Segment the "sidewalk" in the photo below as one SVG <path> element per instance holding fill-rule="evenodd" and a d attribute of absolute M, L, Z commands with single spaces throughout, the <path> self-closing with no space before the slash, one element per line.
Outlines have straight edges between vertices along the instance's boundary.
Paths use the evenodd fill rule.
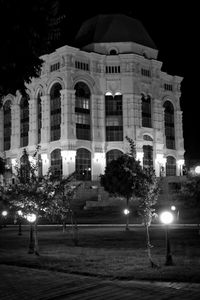
<path fill-rule="evenodd" d="M 89 277 L 84 276 L 80 276 L 50 271 L 39 270 L 21 267 L 4 265 L 0 265 L 0 299 L 5 300 L 79 300 L 77 299 L 86 300 L 92 299 L 93 300 L 118 300 L 116 299 L 125 300 L 133 299 L 136 300 L 160 300 L 164 299 L 191 300 L 195 300 L 200 299 L 200 284 L 180 283 L 158 282 L 136 281 L 120 281 L 116 280 L 112 281 Z"/>

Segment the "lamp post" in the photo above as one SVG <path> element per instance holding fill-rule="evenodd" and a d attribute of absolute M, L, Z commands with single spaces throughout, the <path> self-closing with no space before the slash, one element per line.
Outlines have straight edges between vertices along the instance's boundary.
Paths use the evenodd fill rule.
<path fill-rule="evenodd" d="M 6 227 L 6 218 L 8 214 L 9 213 L 5 210 L 3 210 L 2 213 L 3 223 L 3 227 Z"/>
<path fill-rule="evenodd" d="M 27 215 L 27 219 L 30 224 L 30 234 L 29 243 L 29 247 L 28 254 L 33 254 L 34 252 L 34 245 L 33 230 L 33 224 L 36 220 L 36 215 L 33 213 L 31 213 Z"/>
<path fill-rule="evenodd" d="M 174 264 L 173 261 L 171 251 L 170 241 L 169 236 L 169 230 L 168 225 L 172 223 L 173 219 L 173 214 L 171 212 L 167 211 L 161 213 L 160 217 L 161 221 L 165 226 L 166 245 L 166 260 L 165 264 L 166 266 L 170 266 Z"/>
<path fill-rule="evenodd" d="M 129 208 L 128 210 L 127 208 L 123 210 L 123 212 L 126 216 L 126 229 L 128 232 L 129 228 L 129 212 L 130 214 Z"/>
<path fill-rule="evenodd" d="M 171 209 L 175 214 L 176 211 L 176 221 L 180 220 L 179 219 L 179 211 L 175 205 L 173 205 L 172 204 Z"/>
<path fill-rule="evenodd" d="M 18 231 L 18 235 L 22 235 L 21 221 L 23 220 L 21 220 L 22 216 L 22 211 L 20 210 L 17 211 L 18 219 L 18 225 L 19 223 Z"/>

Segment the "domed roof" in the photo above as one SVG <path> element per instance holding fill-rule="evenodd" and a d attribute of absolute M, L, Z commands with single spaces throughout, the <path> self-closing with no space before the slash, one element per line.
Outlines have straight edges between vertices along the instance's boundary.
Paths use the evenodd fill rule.
<path fill-rule="evenodd" d="M 153 41 L 140 21 L 136 19 L 120 14 L 113 14 L 109 15 L 98 15 L 84 22 L 81 27 L 75 39 L 75 44 L 80 47 L 82 47 L 94 43 L 101 43 L 124 42 L 132 42 L 152 48 L 157 49 Z"/>

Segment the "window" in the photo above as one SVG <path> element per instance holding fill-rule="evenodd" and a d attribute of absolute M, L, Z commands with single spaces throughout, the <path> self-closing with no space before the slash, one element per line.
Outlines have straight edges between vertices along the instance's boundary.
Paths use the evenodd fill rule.
<path fill-rule="evenodd" d="M 41 98 L 42 94 L 43 93 L 39 92 L 37 98 L 37 121 L 38 137 L 38 143 L 42 142 L 41 141 L 41 136 L 42 120 L 42 109 Z"/>
<path fill-rule="evenodd" d="M 115 150 L 111 150 L 106 153 L 106 164 L 110 163 L 112 160 L 116 160 L 117 159 L 124 154 L 122 153 L 124 152 L 119 151 L 121 150 L 113 149 Z"/>
<path fill-rule="evenodd" d="M 11 145 L 11 102 L 9 99 L 4 105 L 3 109 L 4 117 L 4 151 L 9 150 Z"/>
<path fill-rule="evenodd" d="M 29 100 L 28 96 L 24 97 L 22 97 L 20 104 L 20 147 L 25 147 L 28 145 L 28 141 L 29 123 L 29 107 L 28 100 Z"/>
<path fill-rule="evenodd" d="M 52 72 L 60 69 L 60 64 L 58 61 L 57 63 L 50 65 L 50 72 Z"/>
<path fill-rule="evenodd" d="M 115 65 L 111 66 L 106 66 L 106 73 L 120 73 L 121 71 L 120 70 L 120 66 L 118 65 L 113 66 Z"/>
<path fill-rule="evenodd" d="M 166 176 L 176 176 L 176 159 L 174 157 L 170 156 L 167 157 L 166 168 Z"/>
<path fill-rule="evenodd" d="M 144 135 L 143 138 L 145 141 L 153 141 L 152 137 L 148 135 Z"/>
<path fill-rule="evenodd" d="M 164 89 L 168 91 L 172 91 L 173 89 L 172 84 L 164 84 Z"/>
<path fill-rule="evenodd" d="M 106 95 L 105 98 L 105 103 L 106 123 L 106 141 L 122 141 L 123 139 L 123 113 L 122 100 L 122 96 L 121 94 L 117 94 L 113 97 L 112 95 Z"/>
<path fill-rule="evenodd" d="M 151 100 L 150 96 L 144 97 L 146 96 L 142 95 L 142 126 L 145 127 L 151 128 L 152 127 L 151 114 Z"/>
<path fill-rule="evenodd" d="M 143 154 L 144 152 L 143 161 L 143 167 L 146 168 L 153 167 L 153 147 L 149 145 L 144 145 L 143 148 Z"/>
<path fill-rule="evenodd" d="M 175 149 L 175 136 L 174 119 L 174 109 L 172 104 L 170 101 L 166 101 L 164 104 L 164 116 L 165 128 L 166 144 L 166 148 L 171 149 Z"/>
<path fill-rule="evenodd" d="M 142 68 L 141 71 L 142 76 L 149 77 L 151 77 L 151 73 L 150 70 Z"/>
<path fill-rule="evenodd" d="M 75 61 L 75 67 L 76 69 L 80 69 L 85 71 L 89 71 L 89 64 L 84 62 L 79 61 Z"/>
<path fill-rule="evenodd" d="M 60 127 L 61 123 L 61 99 L 60 92 L 62 88 L 60 84 L 59 83 L 55 83 L 52 87 L 50 93 L 50 140 L 52 141 L 59 140 L 61 135 L 61 131 Z"/>
<path fill-rule="evenodd" d="M 91 119 L 90 112 L 90 91 L 88 87 L 85 83 L 81 82 L 80 82 L 75 85 L 75 103 L 76 123 L 76 135 L 77 139 L 87 140 L 91 140 L 90 119 Z"/>
<path fill-rule="evenodd" d="M 86 181 L 87 180 L 91 180 L 91 153 L 87 149 L 81 148 L 77 150 L 76 159 L 76 179 L 78 180 L 82 180 Z"/>
<path fill-rule="evenodd" d="M 51 173 L 54 178 L 62 178 L 62 163 L 61 150 L 59 149 L 55 149 L 55 150 L 51 152 Z"/>
<path fill-rule="evenodd" d="M 110 55 L 117 55 L 117 51 L 115 49 L 111 49 L 110 51 Z"/>

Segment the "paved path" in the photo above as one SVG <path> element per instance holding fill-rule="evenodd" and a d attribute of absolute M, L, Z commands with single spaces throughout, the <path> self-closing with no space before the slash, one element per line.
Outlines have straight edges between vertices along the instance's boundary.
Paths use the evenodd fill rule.
<path fill-rule="evenodd" d="M 39 270 L 21 267 L 2 265 L 0 265 L 0 299 L 3 300 L 83 300 L 119 300 L 162 300 L 166 299 L 175 300 L 195 300 L 200 299 L 200 284 L 178 283 L 169 283 L 138 281 L 116 281 L 102 280 L 103 279 L 68 274 L 51 271 Z"/>

